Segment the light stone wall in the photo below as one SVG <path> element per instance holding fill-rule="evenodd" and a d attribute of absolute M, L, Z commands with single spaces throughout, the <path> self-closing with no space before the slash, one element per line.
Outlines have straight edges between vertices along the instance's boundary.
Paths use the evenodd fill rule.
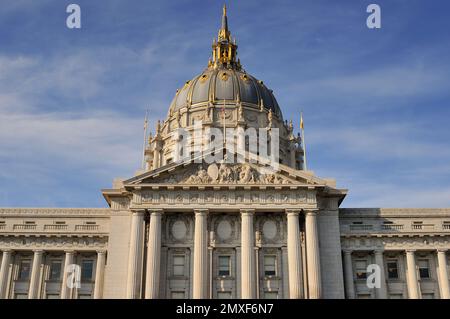
<path fill-rule="evenodd" d="M 320 244 L 321 270 L 322 282 L 323 298 L 327 298 L 340 299 L 344 298 L 343 270 L 342 265 L 341 249 L 340 240 L 339 221 L 338 210 L 320 211 L 318 215 L 319 237 Z"/>
<path fill-rule="evenodd" d="M 126 298 L 127 282 L 127 278 L 129 247 L 131 223 L 131 214 L 127 211 L 120 211 L 118 212 L 112 212 L 111 219 L 111 231 L 108 246 L 108 257 L 105 272 L 105 277 L 104 298 Z"/>

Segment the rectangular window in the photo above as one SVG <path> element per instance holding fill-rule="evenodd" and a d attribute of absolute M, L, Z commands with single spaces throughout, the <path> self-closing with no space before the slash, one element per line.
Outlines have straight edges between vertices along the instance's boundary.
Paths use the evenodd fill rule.
<path fill-rule="evenodd" d="M 264 294 L 264 299 L 278 299 L 278 292 L 274 291 L 272 292 L 266 291 Z"/>
<path fill-rule="evenodd" d="M 176 276 L 184 276 L 185 272 L 184 270 L 185 264 L 185 256 L 179 255 L 175 255 L 177 256 L 173 256 L 173 275 Z"/>
<path fill-rule="evenodd" d="M 387 264 L 388 279 L 397 279 L 399 278 L 398 271 L 398 265 L 397 261 L 388 261 Z"/>
<path fill-rule="evenodd" d="M 367 277 L 367 262 L 364 260 L 360 260 L 355 262 L 356 278 L 359 279 L 366 279 Z"/>
<path fill-rule="evenodd" d="M 184 299 L 185 297 L 185 292 L 183 291 L 175 291 L 171 292 L 171 298 L 174 299 Z"/>
<path fill-rule="evenodd" d="M 423 259 L 418 261 L 419 271 L 420 278 L 423 279 L 430 278 L 429 264 L 429 260 L 427 259 Z"/>
<path fill-rule="evenodd" d="M 276 274 L 276 256 L 264 256 L 264 272 L 265 276 L 275 276 Z"/>
<path fill-rule="evenodd" d="M 230 256 L 219 256 L 218 260 L 219 262 L 219 270 L 218 275 L 221 276 L 230 276 Z"/>
<path fill-rule="evenodd" d="M 93 277 L 93 264 L 94 262 L 95 261 L 86 259 L 82 261 L 81 270 L 81 281 L 83 282 L 87 282 L 92 281 Z"/>
<path fill-rule="evenodd" d="M 30 276 L 30 272 L 31 260 L 22 260 L 20 263 L 19 268 L 18 280 L 29 280 Z"/>
<path fill-rule="evenodd" d="M 218 292 L 217 294 L 217 298 L 220 299 L 232 299 L 232 293 L 228 291 L 223 291 L 225 292 Z"/>
<path fill-rule="evenodd" d="M 61 274 L 62 262 L 58 260 L 59 261 L 51 261 L 50 267 L 50 271 L 49 280 L 55 281 L 59 281 L 61 278 Z"/>

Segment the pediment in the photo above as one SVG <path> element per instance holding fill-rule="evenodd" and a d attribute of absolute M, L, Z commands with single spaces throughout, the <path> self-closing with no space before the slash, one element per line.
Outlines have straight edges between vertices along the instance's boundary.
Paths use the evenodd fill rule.
<path fill-rule="evenodd" d="M 319 185 L 326 186 L 326 181 L 318 178 L 310 173 L 293 169 L 283 165 L 279 165 L 279 169 L 275 171 L 271 168 L 257 163 L 214 163 L 210 164 L 203 161 L 199 162 L 193 160 L 187 163 L 166 166 L 154 171 L 150 171 L 123 182 L 125 185 L 154 184 L 195 185 L 291 185 L 298 184 Z"/>

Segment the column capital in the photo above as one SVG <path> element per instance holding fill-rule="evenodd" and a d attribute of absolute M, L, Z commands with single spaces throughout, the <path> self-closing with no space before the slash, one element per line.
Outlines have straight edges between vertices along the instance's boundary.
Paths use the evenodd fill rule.
<path fill-rule="evenodd" d="M 241 216 L 242 215 L 254 215 L 255 213 L 255 209 L 240 209 Z"/>
<path fill-rule="evenodd" d="M 12 253 L 13 250 L 11 249 L 3 249 L 2 252 L 5 253 Z"/>
<path fill-rule="evenodd" d="M 405 252 L 408 253 L 415 253 L 416 251 L 416 249 L 405 249 Z"/>
<path fill-rule="evenodd" d="M 106 254 L 107 251 L 105 250 L 97 250 L 97 252 L 96 250 L 97 254 L 101 255 L 102 254 Z"/>
<path fill-rule="evenodd" d="M 131 211 L 132 215 L 144 215 L 146 211 L 145 209 L 132 209 Z"/>
<path fill-rule="evenodd" d="M 64 250 L 65 254 L 68 255 L 73 254 L 71 255 L 75 254 L 75 251 L 73 250 Z"/>
<path fill-rule="evenodd" d="M 306 217 L 307 216 L 317 216 L 318 214 L 318 209 L 303 209 L 303 211 Z"/>
<path fill-rule="evenodd" d="M 44 250 L 40 249 L 37 249 L 33 250 L 33 253 L 36 254 L 43 254 L 44 252 Z"/>
<path fill-rule="evenodd" d="M 382 255 L 385 251 L 384 249 L 380 248 L 376 249 L 373 250 L 375 255 Z"/>
<path fill-rule="evenodd" d="M 207 215 L 209 213 L 209 209 L 194 209 L 194 214 L 197 215 Z"/>
<path fill-rule="evenodd" d="M 443 254 L 447 253 L 448 249 L 444 248 L 439 248 L 435 251 L 437 251 L 437 253 L 445 253 Z"/>
<path fill-rule="evenodd" d="M 164 210 L 162 209 L 150 209 L 148 210 L 150 215 L 162 215 L 164 212 Z"/>
<path fill-rule="evenodd" d="M 344 249 L 342 250 L 344 254 L 352 254 L 353 252 L 353 250 L 351 249 L 345 248 L 347 249 Z"/>
<path fill-rule="evenodd" d="M 301 209 L 286 209 L 285 212 L 287 216 L 292 215 L 296 216 L 297 214 L 297 216 L 301 213 Z"/>

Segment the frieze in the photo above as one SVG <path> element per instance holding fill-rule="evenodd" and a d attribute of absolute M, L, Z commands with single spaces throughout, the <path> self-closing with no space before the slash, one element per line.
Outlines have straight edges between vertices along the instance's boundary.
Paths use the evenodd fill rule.
<path fill-rule="evenodd" d="M 190 185 L 205 184 L 217 184 L 221 185 L 234 184 L 292 184 L 292 181 L 276 173 L 263 174 L 247 163 L 239 164 L 234 164 L 222 163 L 218 165 L 214 163 L 209 165 L 203 164 L 196 165 L 176 174 L 174 174 L 164 178 L 156 178 L 151 180 L 152 183 L 171 184 L 186 184 Z"/>
<path fill-rule="evenodd" d="M 219 205 L 223 204 L 228 205 L 246 205 L 250 204 L 255 205 L 306 205 L 310 206 L 316 203 L 314 192 L 310 192 L 294 190 L 280 193 L 274 192 L 269 192 L 264 190 L 250 191 L 207 191 L 203 192 L 181 191 L 142 191 L 141 201 L 143 205 L 153 204 L 156 205 L 181 205 L 185 206 L 192 205 Z"/>

